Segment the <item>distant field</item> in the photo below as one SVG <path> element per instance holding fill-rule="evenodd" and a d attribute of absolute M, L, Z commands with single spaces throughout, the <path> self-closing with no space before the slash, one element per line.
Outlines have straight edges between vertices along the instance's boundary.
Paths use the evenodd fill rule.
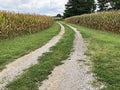
<path fill-rule="evenodd" d="M 32 14 L 28 14 L 16 13 L 10 12 L 0 11 L 0 39 L 12 38 L 13 37 L 20 36 L 24 34 L 29 34 L 40 31 L 41 30 L 45 29 L 49 27 L 53 24 L 53 19 L 51 17 L 47 16 Z"/>
<path fill-rule="evenodd" d="M 78 29 L 81 33 L 83 37 L 87 42 L 88 44 L 88 52 L 87 50 L 86 55 L 88 55 L 93 62 L 94 63 L 93 66 L 93 71 L 97 77 L 97 80 L 103 82 L 107 87 L 101 90 L 120 90 L 120 35 L 108 32 L 99 31 L 97 30 L 84 27 L 77 25 L 73 25 L 78 28 Z"/>
<path fill-rule="evenodd" d="M 111 11 L 109 12 L 102 12 L 91 14 L 86 14 L 84 15 L 71 17 L 66 19 L 65 21 L 69 23 L 78 24 L 82 26 L 84 26 L 100 30 L 113 32 L 118 33 L 120 33 L 120 11 Z"/>

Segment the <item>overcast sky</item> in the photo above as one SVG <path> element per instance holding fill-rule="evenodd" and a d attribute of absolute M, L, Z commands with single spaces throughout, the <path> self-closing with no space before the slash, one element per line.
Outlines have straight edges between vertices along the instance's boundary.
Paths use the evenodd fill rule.
<path fill-rule="evenodd" d="M 49 15 L 53 16 L 59 13 L 63 14 L 61 13 L 63 13 L 65 8 L 65 4 L 66 4 L 68 0 L 0 0 L 0 10 L 4 10 L 13 11 L 27 13 L 35 13 L 45 15 Z"/>

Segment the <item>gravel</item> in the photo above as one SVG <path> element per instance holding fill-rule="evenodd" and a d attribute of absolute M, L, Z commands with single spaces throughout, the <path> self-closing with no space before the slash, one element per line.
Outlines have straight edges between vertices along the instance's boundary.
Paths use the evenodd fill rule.
<path fill-rule="evenodd" d="M 59 34 L 53 37 L 47 44 L 36 50 L 32 52 L 31 52 L 28 54 L 15 60 L 15 61 L 7 65 L 6 64 L 6 68 L 0 72 L 0 90 L 4 90 L 6 85 L 10 83 L 12 81 L 19 75 L 23 73 L 25 69 L 27 69 L 32 65 L 34 65 L 38 63 L 38 57 L 43 55 L 43 53 L 48 52 L 49 52 L 50 47 L 54 46 L 61 38 L 65 31 L 63 26 L 59 23 L 60 27 L 61 25 L 61 30 Z"/>
<path fill-rule="evenodd" d="M 84 54 L 87 49 L 86 44 L 85 44 L 81 35 L 77 30 L 77 29 L 69 25 L 68 26 L 72 29 L 73 29 L 76 34 L 75 33 L 75 38 L 73 47 L 74 51 L 72 52 L 71 53 L 70 57 L 66 60 L 64 62 L 64 64 L 63 64 L 59 66 L 58 66 L 53 70 L 51 75 L 49 75 L 48 79 L 43 81 L 41 87 L 40 85 L 39 90 L 98 90 L 98 89 L 92 86 L 91 83 L 91 82 L 95 80 L 94 76 L 93 78 L 93 73 L 91 71 L 91 67 L 92 65 L 90 61 L 86 55 L 84 55 Z"/>

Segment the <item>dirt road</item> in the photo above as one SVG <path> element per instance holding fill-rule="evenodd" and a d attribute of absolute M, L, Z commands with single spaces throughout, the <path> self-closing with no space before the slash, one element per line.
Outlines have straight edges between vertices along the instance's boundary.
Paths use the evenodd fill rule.
<path fill-rule="evenodd" d="M 97 88 L 94 88 L 91 84 L 91 83 L 94 79 L 93 74 L 91 73 L 87 73 L 91 70 L 91 66 L 86 66 L 88 65 L 84 64 L 88 62 L 87 56 L 85 55 L 84 54 L 87 49 L 86 44 L 85 44 L 81 35 L 76 29 L 77 28 L 71 27 L 73 26 L 68 25 L 76 34 L 75 33 L 75 38 L 73 47 L 74 51 L 70 53 L 72 54 L 70 56 L 66 61 L 65 59 L 64 64 L 57 67 L 53 70 L 51 76 L 50 74 L 48 80 L 43 81 L 43 83 L 39 88 L 39 90 L 97 90 Z"/>
<path fill-rule="evenodd" d="M 5 69 L 1 72 L 0 71 L 0 90 L 2 89 L 3 90 L 4 90 L 5 86 L 10 82 L 13 80 L 19 75 L 26 69 L 30 67 L 30 66 L 35 64 L 39 61 L 37 61 L 39 56 L 41 56 L 44 54 L 42 53 L 48 52 L 50 48 L 56 44 L 61 38 L 65 31 L 63 26 L 59 23 L 61 27 L 61 29 L 60 33 L 51 39 L 47 44 L 36 50 L 22 57 L 17 59 L 13 62 L 7 65 Z"/>

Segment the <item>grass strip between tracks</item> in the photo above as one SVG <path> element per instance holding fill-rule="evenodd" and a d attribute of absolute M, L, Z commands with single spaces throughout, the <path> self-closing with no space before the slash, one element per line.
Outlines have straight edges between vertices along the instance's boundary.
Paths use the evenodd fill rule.
<path fill-rule="evenodd" d="M 55 68 L 55 66 L 62 64 L 62 62 L 60 61 L 67 59 L 69 56 L 73 46 L 74 34 L 74 33 L 71 29 L 66 26 L 65 27 L 65 33 L 62 38 L 56 45 L 51 48 L 51 52 L 49 52 L 45 53 L 42 57 L 39 58 L 39 63 L 33 66 L 27 70 L 26 70 L 24 74 L 19 77 L 7 86 L 8 90 L 38 90 L 38 88 L 41 82 L 47 78 L 50 73 L 51 75 L 51 71 Z"/>

